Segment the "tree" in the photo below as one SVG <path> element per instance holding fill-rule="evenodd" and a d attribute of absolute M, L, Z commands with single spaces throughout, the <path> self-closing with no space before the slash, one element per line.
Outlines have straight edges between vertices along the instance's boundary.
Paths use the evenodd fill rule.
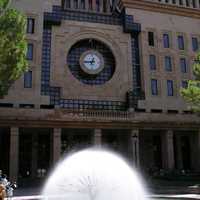
<path fill-rule="evenodd" d="M 18 11 L 14 9 L 9 8 L 10 0 L 0 0 L 0 96 L 5 95 L 12 84 L 16 80 L 27 70 L 28 64 L 26 58 L 27 47 L 26 36 L 26 20 L 25 16 Z"/>
<path fill-rule="evenodd" d="M 200 51 L 196 57 L 195 62 L 193 66 L 194 76 L 195 74 L 195 80 L 190 80 L 189 79 L 187 88 L 185 88 L 181 89 L 181 93 L 185 100 L 191 105 L 191 109 L 196 112 L 200 112 Z"/>

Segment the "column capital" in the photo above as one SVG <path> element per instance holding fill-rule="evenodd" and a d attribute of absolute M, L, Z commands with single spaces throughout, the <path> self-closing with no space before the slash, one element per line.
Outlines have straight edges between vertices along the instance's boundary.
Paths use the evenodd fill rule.
<path fill-rule="evenodd" d="M 18 135 L 19 133 L 19 128 L 17 127 L 11 127 L 10 130 L 10 134 L 13 135 Z"/>
<path fill-rule="evenodd" d="M 93 134 L 94 133 L 93 137 L 93 141 L 94 145 L 98 147 L 99 146 L 100 147 L 102 143 L 102 130 L 100 129 L 94 129 L 94 130 Z"/>
<path fill-rule="evenodd" d="M 102 134 L 102 130 L 100 129 L 94 129 L 94 133 L 96 137 L 97 136 L 101 137 Z"/>
<path fill-rule="evenodd" d="M 62 130 L 61 128 L 55 128 L 53 129 L 54 137 L 60 137 Z"/>
<path fill-rule="evenodd" d="M 139 129 L 132 129 L 131 132 L 131 137 L 138 137 L 139 135 Z"/>
<path fill-rule="evenodd" d="M 172 139 L 174 134 L 173 130 L 169 129 L 167 130 L 166 131 L 166 137 L 170 138 L 171 139 Z"/>

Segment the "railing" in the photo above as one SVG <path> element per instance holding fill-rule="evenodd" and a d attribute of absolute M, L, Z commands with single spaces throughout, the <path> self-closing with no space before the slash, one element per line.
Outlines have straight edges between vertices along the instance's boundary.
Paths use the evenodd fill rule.
<path fill-rule="evenodd" d="M 195 9 L 200 9 L 200 1 L 198 0 L 144 0 L 146 1 L 155 2 L 165 4 L 173 5 L 183 7 Z"/>
<path fill-rule="evenodd" d="M 75 10 L 91 12 L 106 13 L 111 13 L 114 9 L 115 5 L 116 7 L 117 0 L 62 0 L 62 5 L 63 9 L 68 10 Z"/>
<path fill-rule="evenodd" d="M 134 117 L 134 113 L 133 112 L 123 111 L 102 111 L 78 110 L 71 110 L 65 109 L 67 110 L 60 110 L 64 116 L 69 117 L 76 118 L 91 119 L 91 118 L 94 119 L 100 120 L 104 119 L 109 120 L 120 120 L 124 121 L 129 120 Z"/>

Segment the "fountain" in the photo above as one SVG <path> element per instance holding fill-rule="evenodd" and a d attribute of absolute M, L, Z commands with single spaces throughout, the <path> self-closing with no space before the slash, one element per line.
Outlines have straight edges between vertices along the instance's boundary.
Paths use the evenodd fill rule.
<path fill-rule="evenodd" d="M 48 180 L 44 188 L 42 193 L 43 199 L 60 200 L 64 199 L 68 200 L 145 200 L 146 193 L 144 187 L 144 185 L 135 170 L 128 166 L 124 160 L 119 156 L 113 153 L 107 151 L 94 149 L 87 149 L 71 155 L 59 163 Z"/>

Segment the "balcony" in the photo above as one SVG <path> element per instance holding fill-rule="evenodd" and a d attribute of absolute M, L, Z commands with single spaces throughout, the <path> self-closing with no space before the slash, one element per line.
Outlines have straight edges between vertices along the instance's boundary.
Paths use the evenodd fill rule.
<path fill-rule="evenodd" d="M 117 1 L 118 0 L 62 0 L 62 8 L 65 10 L 77 10 L 85 12 L 105 13 L 109 14 L 113 12 L 115 7 L 116 7 Z"/>
<path fill-rule="evenodd" d="M 198 9 L 200 9 L 200 1 L 198 0 L 143 0 L 145 1 L 158 3 L 163 4 L 173 5 L 175 6 L 187 8 Z"/>

